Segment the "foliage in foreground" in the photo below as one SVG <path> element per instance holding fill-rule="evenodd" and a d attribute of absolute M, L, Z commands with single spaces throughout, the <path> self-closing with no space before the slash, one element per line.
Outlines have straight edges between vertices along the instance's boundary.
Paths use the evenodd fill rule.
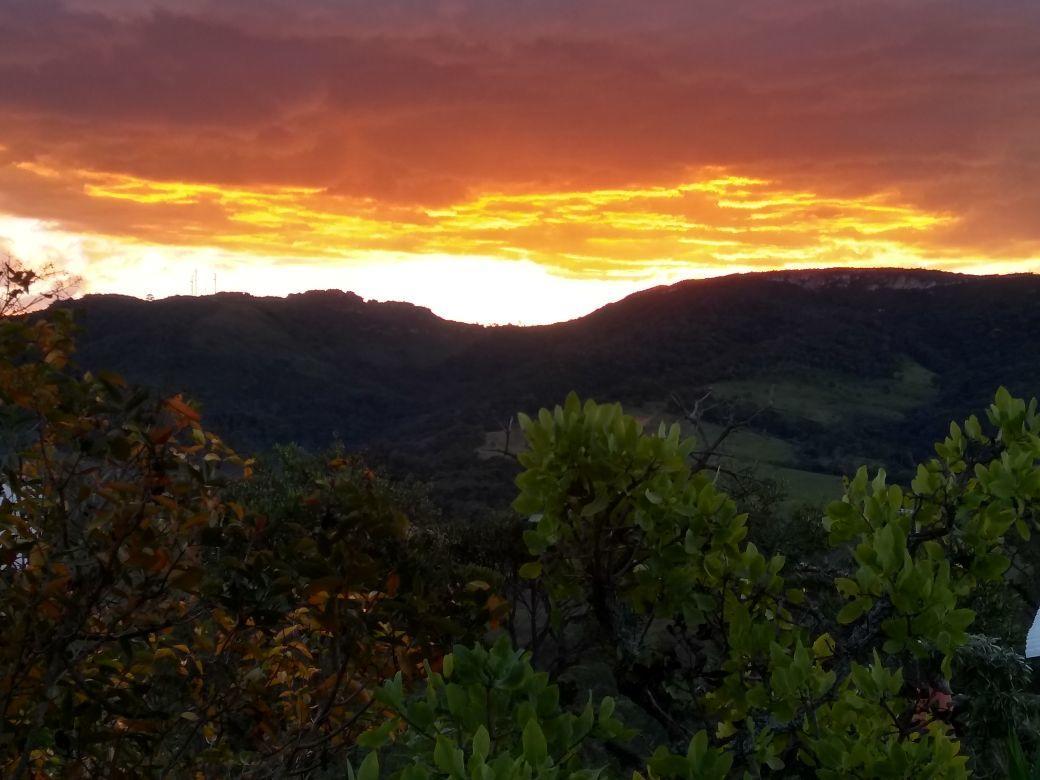
<path fill-rule="evenodd" d="M 596 778 L 600 772 L 581 768 L 581 750 L 591 739 L 610 740 L 625 737 L 625 727 L 614 715 L 614 700 L 605 697 L 595 708 L 590 700 L 578 715 L 561 708 L 559 686 L 550 683 L 547 673 L 534 671 L 523 651 L 513 649 L 504 636 L 490 649 L 459 646 L 443 659 L 441 673 L 428 670 L 422 695 L 407 698 L 400 675 L 383 687 L 378 698 L 393 712 L 395 717 L 360 739 L 362 746 L 381 747 L 393 732 L 400 731 L 394 745 L 401 768 L 390 775 L 401 780 L 418 780 L 434 777 L 521 778 Z"/>
<path fill-rule="evenodd" d="M 1006 680 L 990 675 L 987 702 L 1030 687 L 1029 668 L 967 633 L 986 594 L 1032 574 L 1028 542 L 1040 516 L 1040 418 L 1036 406 L 999 391 L 985 418 L 956 425 L 907 487 L 860 469 L 825 515 L 831 551 L 810 568 L 749 544 L 747 517 L 711 474 L 690 468 L 692 445 L 675 426 L 648 434 L 618 406 L 570 399 L 521 423 L 528 441 L 515 509 L 529 519 L 521 584 L 472 574 L 429 529 L 410 523 L 423 512 L 413 499 L 342 454 L 323 461 L 286 453 L 256 471 L 200 426 L 198 412 L 179 398 L 161 399 L 107 375 L 81 376 L 69 367 L 70 323 L 60 317 L 0 320 L 0 413 L 4 492 L 0 505 L 0 707 L 0 768 L 6 776 L 185 776 L 194 771 L 253 776 L 479 778 L 963 777 L 970 771 L 954 700 L 965 658 L 976 657 L 1008 670 Z M 995 717 L 976 705 L 969 735 L 993 735 L 992 721 L 1011 709 L 994 704 Z M 614 692 L 591 696 L 582 674 Z M 500 636 L 489 648 L 476 639 L 489 628 Z M 969 745 L 977 768 L 985 764 L 979 742 Z"/>
<path fill-rule="evenodd" d="M 1008 739 L 1009 764 L 1008 771 L 1008 780 L 1040 780 L 1040 755 L 1033 760 L 1028 759 L 1016 734 L 1013 730 Z"/>
<path fill-rule="evenodd" d="M 199 426 L 198 413 L 178 398 L 161 399 L 106 375 L 78 377 L 66 368 L 70 344 L 66 320 L 0 321 L 0 414 L 2 418 L 5 496 L 0 501 L 0 621 L 6 633 L 0 647 L 0 774 L 13 777 L 40 775 L 181 774 L 195 767 L 228 766 L 255 776 L 314 772 L 338 762 L 368 724 L 374 687 L 400 671 L 410 680 L 421 671 L 423 658 L 438 658 L 444 636 L 466 637 L 466 627 L 451 620 L 466 589 L 442 580 L 429 587 L 423 551 L 410 543 L 407 518 L 386 486 L 356 462 L 336 458 L 300 481 L 275 488 L 292 502 L 292 512 L 258 494 L 284 477 L 263 472 L 249 479 L 250 467 Z M 249 487 L 230 490 L 229 482 L 243 479 Z"/>
<path fill-rule="evenodd" d="M 974 612 L 966 605 L 980 584 L 1001 581 L 1017 540 L 1029 539 L 1040 500 L 1040 419 L 1035 408 L 1000 391 L 988 412 L 988 429 L 974 417 L 952 430 L 907 489 L 887 484 L 883 471 L 871 479 L 863 468 L 849 482 L 844 499 L 828 507 L 826 524 L 836 556 L 848 556 L 848 565 L 835 564 L 834 594 L 790 585 L 783 576 L 786 562 L 745 543 L 746 519 L 707 473 L 693 473 L 687 464 L 690 447 L 674 426 L 647 437 L 618 407 L 570 398 L 564 406 L 521 421 L 529 441 L 516 509 L 532 518 L 526 541 L 535 558 L 520 571 L 543 586 L 553 607 L 548 618 L 555 647 L 542 647 L 544 655 L 603 658 L 618 679 L 618 687 L 637 700 L 642 692 L 678 735 L 692 735 L 685 756 L 661 745 L 647 764 L 648 777 L 723 777 L 734 774 L 826 777 L 955 777 L 968 775 L 968 761 L 955 732 L 950 691 L 954 654 L 967 643 Z M 408 739 L 397 742 L 421 777 L 463 777 L 467 766 L 426 762 Z M 523 754 L 516 727 L 504 750 Z M 593 768 L 616 776 L 620 767 L 603 763 Z M 475 776 L 532 777 L 521 772 Z"/>

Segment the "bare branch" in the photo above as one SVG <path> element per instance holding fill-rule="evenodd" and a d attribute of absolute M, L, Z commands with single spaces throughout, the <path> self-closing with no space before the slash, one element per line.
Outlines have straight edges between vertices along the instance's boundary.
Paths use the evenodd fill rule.
<path fill-rule="evenodd" d="M 18 316 L 47 306 L 56 301 L 69 298 L 81 281 L 50 264 L 37 270 L 26 267 L 23 263 L 8 253 L 0 252 L 0 317 Z"/>

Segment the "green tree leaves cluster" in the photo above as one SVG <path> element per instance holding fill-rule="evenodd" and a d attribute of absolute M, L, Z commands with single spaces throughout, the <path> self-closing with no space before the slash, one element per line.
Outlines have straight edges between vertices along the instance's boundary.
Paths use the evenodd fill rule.
<path fill-rule="evenodd" d="M 358 740 L 364 746 L 381 747 L 394 729 L 401 730 L 386 763 L 391 766 L 396 758 L 401 767 L 389 775 L 404 780 L 439 778 L 490 780 L 525 780 L 529 778 L 591 780 L 601 776 L 601 769 L 584 768 L 582 748 L 591 739 L 605 740 L 624 739 L 628 733 L 614 714 L 614 701 L 607 697 L 594 706 L 590 700 L 577 715 L 561 707 L 559 686 L 551 683 L 546 673 L 534 671 L 525 652 L 513 649 L 503 636 L 492 648 L 456 646 L 451 654 L 444 656 L 440 674 L 428 669 L 423 694 L 407 698 L 400 676 L 385 685 L 378 698 L 395 712 L 395 718 Z"/>
<path fill-rule="evenodd" d="M 634 673 L 644 657 L 665 657 L 655 668 L 668 674 L 655 696 L 665 718 L 682 729 L 706 734 L 710 745 L 749 773 L 808 771 L 818 776 L 957 776 L 967 763 L 943 714 L 924 708 L 919 693 L 949 683 L 952 658 L 974 617 L 965 602 L 979 583 L 999 579 L 1009 563 L 1003 549 L 1008 530 L 1027 538 L 1040 501 L 1040 437 L 1036 406 L 1012 398 L 1002 389 L 988 413 L 988 433 L 976 418 L 955 427 L 908 489 L 886 484 L 884 471 L 870 479 L 864 468 L 850 481 L 844 499 L 828 507 L 826 527 L 837 553 L 851 556 L 849 568 L 835 567 L 834 587 L 841 598 L 787 586 L 782 558 L 767 558 L 744 540 L 746 519 L 715 485 L 712 474 L 692 473 L 686 461 L 693 444 L 681 440 L 677 428 L 647 435 L 616 406 L 569 398 L 564 406 L 521 421 L 531 449 L 523 455 L 516 509 L 531 516 L 532 528 L 525 537 L 535 560 L 525 573 L 542 579 L 559 615 L 579 615 L 585 605 L 600 641 L 610 643 L 618 676 Z"/>

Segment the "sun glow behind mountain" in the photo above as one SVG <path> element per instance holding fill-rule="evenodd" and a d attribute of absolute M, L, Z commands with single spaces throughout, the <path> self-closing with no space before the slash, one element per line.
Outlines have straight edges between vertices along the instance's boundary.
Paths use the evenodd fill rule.
<path fill-rule="evenodd" d="M 650 3 L 657 13 L 640 15 L 624 4 L 608 2 L 598 14 L 536 1 L 519 11 L 508 3 L 384 4 L 364 15 L 359 4 L 185 4 L 68 1 L 0 7 L 0 29 L 12 44 L 0 65 L 0 242 L 31 264 L 52 258 L 84 278 L 84 290 L 160 296 L 216 289 L 278 294 L 331 286 L 368 297 L 413 301 L 449 318 L 471 321 L 541 323 L 574 317 L 638 289 L 687 278 L 754 270 L 848 266 L 930 267 L 974 273 L 1040 270 L 1037 117 L 1025 109 L 1040 92 L 1040 57 L 1023 30 L 1038 15 L 1019 4 L 996 2 L 985 22 L 951 6 L 902 2 L 845 9 L 799 0 L 783 6 L 754 1 L 736 10 L 717 3 Z"/>

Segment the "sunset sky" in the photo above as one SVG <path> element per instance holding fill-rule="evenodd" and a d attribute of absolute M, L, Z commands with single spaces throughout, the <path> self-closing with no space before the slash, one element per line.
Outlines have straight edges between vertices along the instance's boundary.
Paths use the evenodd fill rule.
<path fill-rule="evenodd" d="M 848 266 L 927 267 L 969 272 L 1040 271 L 1040 2 L 1003 0 L 718 0 L 177 0 L 0 0 L 0 245 L 32 265 L 51 259 L 83 278 L 82 291 L 162 296 L 188 293 L 196 270 L 202 294 L 216 288 L 272 295 L 335 286 L 372 298 L 413 301 L 454 320 L 545 323 L 574 317 L 635 290 L 680 279 L 773 268 Z"/>

